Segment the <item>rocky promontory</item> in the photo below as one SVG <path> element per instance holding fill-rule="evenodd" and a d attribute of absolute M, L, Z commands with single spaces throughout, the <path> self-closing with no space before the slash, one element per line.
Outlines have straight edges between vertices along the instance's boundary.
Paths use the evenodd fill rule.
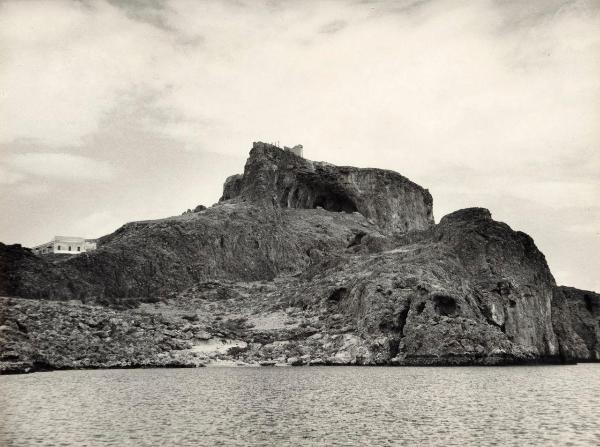
<path fill-rule="evenodd" d="M 481 208 L 458 210 L 433 223 L 431 196 L 428 191 L 393 171 L 336 166 L 307 160 L 289 151 L 255 142 L 243 174 L 228 177 L 219 204 L 161 220 L 133 222 L 102 238 L 97 250 L 68 258 L 38 257 L 25 248 L 0 244 L 0 307 L 0 364 L 5 372 L 69 368 L 231 365 L 482 365 L 600 361 L 600 294 L 556 285 L 544 257 L 530 237 L 494 220 L 488 210 Z"/>
<path fill-rule="evenodd" d="M 432 209 L 433 201 L 430 192 L 394 171 L 378 169 L 363 169 L 307 160 L 288 150 L 281 150 L 271 145 L 259 142 L 254 144 L 242 175 L 234 175 L 227 179 L 221 201 L 233 199 L 271 206 L 287 208 L 313 209 L 319 207 L 332 212 L 358 212 L 368 219 L 374 220 L 382 230 L 397 231 L 424 230 L 434 225 Z"/>

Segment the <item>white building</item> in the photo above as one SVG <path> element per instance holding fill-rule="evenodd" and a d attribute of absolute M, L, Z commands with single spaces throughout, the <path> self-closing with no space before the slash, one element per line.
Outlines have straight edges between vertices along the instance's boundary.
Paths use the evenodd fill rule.
<path fill-rule="evenodd" d="M 78 237 L 56 236 L 49 242 L 33 247 L 32 248 L 33 252 L 38 255 L 54 253 L 57 254 L 77 254 L 96 249 L 97 243 L 97 239 L 87 239 Z"/>

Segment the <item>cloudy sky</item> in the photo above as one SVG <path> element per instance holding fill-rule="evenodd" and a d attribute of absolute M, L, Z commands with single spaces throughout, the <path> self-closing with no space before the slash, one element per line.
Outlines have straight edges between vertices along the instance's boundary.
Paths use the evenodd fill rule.
<path fill-rule="evenodd" d="M 0 2 L 0 242 L 35 245 L 57 235 L 99 236 L 113 231 L 124 222 L 178 214 L 198 204 L 210 205 L 218 200 L 225 177 L 241 171 L 252 141 L 279 141 L 285 145 L 303 144 L 307 158 L 340 164 L 393 169 L 431 190 L 436 218 L 467 205 L 489 207 L 494 217 L 530 234 L 545 254 L 559 283 L 600 291 L 600 31 L 600 1 L 579 1 L 313 1 L 49 1 Z"/>

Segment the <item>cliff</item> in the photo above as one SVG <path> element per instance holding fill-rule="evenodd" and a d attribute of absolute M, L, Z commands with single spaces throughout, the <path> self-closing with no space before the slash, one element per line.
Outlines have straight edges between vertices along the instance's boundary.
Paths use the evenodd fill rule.
<path fill-rule="evenodd" d="M 433 200 L 429 192 L 396 172 L 379 169 L 361 169 L 353 167 L 339 167 L 327 163 L 310 161 L 299 156 L 288 150 L 283 150 L 271 145 L 259 142 L 254 143 L 245 167 L 244 174 L 232 176 L 227 179 L 221 201 L 237 198 L 246 201 L 275 207 L 313 209 L 318 207 L 335 212 L 358 212 L 367 218 L 375 221 L 382 230 L 402 232 L 427 229 L 434 224 L 432 209 Z"/>
<path fill-rule="evenodd" d="M 427 191 L 392 171 L 352 168 L 312 162 L 276 147 L 255 143 L 243 174 L 227 179 L 221 202 L 213 207 L 166 219 L 130 223 L 101 239 L 98 250 L 65 259 L 39 258 L 23 247 L 0 245 L 0 294 L 12 297 L 0 299 L 0 371 L 66 368 L 156 366 L 197 366 L 217 362 L 249 364 L 483 365 L 600 360 L 600 295 L 556 285 L 545 259 L 530 237 L 492 219 L 488 209 L 471 208 L 450 213 L 434 226 L 431 214 L 431 197 Z"/>
<path fill-rule="evenodd" d="M 552 320 L 559 344 L 559 348 L 562 356 L 577 361 L 600 361 L 600 295 L 591 291 L 580 290 L 570 287 L 557 287 L 553 289 Z"/>

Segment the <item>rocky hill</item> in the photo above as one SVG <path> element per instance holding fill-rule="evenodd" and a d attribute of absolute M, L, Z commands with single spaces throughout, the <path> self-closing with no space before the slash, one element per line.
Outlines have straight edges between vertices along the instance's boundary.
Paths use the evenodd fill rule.
<path fill-rule="evenodd" d="M 98 250 L 64 259 L 38 257 L 20 246 L 0 245 L 0 294 L 8 297 L 0 300 L 0 364 L 5 372 L 61 368 L 157 366 L 197 366 L 228 362 L 248 365 L 369 364 L 421 365 L 509 364 L 600 360 L 600 294 L 557 286 L 543 257 L 530 237 L 494 220 L 486 209 L 472 208 L 446 215 L 434 226 L 430 193 L 404 177 L 391 171 L 336 166 L 306 160 L 290 152 L 262 143 L 255 143 L 243 173 L 226 179 L 222 200 L 212 207 L 161 220 L 129 223 L 101 240 Z"/>
<path fill-rule="evenodd" d="M 432 209 L 433 200 L 429 192 L 396 172 L 378 169 L 361 169 L 353 167 L 339 167 L 326 163 L 307 160 L 288 150 L 280 150 L 270 145 L 258 142 L 254 144 L 242 175 L 235 175 L 227 179 L 221 201 L 237 198 L 247 202 L 285 208 L 313 209 L 319 207 L 332 212 L 356 212 L 376 222 L 381 229 L 389 231 L 406 231 L 427 229 L 434 224 Z"/>

